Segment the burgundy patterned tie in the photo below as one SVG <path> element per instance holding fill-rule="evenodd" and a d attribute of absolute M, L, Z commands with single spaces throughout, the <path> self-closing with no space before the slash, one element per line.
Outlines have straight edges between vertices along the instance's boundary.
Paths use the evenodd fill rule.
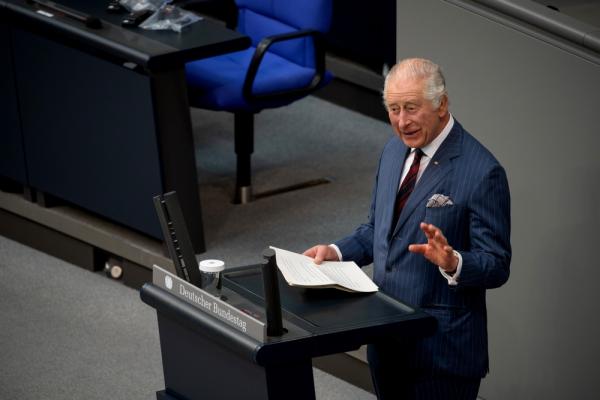
<path fill-rule="evenodd" d="M 407 174 L 401 184 L 397 194 L 392 224 L 392 231 L 398 220 L 398 218 L 402 210 L 414 188 L 419 170 L 421 157 L 422 157 L 423 153 L 418 147 L 414 152 L 414 158 Z"/>

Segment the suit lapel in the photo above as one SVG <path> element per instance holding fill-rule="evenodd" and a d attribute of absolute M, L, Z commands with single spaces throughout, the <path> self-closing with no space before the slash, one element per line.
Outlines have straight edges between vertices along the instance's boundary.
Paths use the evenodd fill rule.
<path fill-rule="evenodd" d="M 417 183 L 407 202 L 402 210 L 393 234 L 396 235 L 417 207 L 422 204 L 424 199 L 439 182 L 448 174 L 452 171 L 453 167 L 451 159 L 460 155 L 460 145 L 462 142 L 462 128 L 456 120 L 450 133 L 441 145 L 430 162 Z"/>

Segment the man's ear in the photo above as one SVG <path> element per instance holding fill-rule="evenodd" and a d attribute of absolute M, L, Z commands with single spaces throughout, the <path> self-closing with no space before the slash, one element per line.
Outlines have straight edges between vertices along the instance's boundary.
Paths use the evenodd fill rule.
<path fill-rule="evenodd" d="M 444 118 L 448 113 L 448 99 L 447 95 L 443 95 L 440 100 L 440 104 L 437 111 L 440 118 Z"/>

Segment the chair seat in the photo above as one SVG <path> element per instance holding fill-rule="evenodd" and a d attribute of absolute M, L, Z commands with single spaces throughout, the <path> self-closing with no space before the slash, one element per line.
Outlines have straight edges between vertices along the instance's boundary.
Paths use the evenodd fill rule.
<path fill-rule="evenodd" d="M 287 96 L 282 100 L 254 101 L 250 105 L 243 97 L 242 90 L 247 70 L 255 50 L 253 47 L 245 50 L 187 63 L 185 67 L 186 77 L 190 90 L 190 102 L 193 107 L 233 112 L 240 111 L 258 112 L 262 109 L 279 107 L 293 102 L 303 96 Z M 275 54 L 267 52 L 263 58 L 253 86 L 253 94 L 260 94 L 271 93 L 305 87 L 309 85 L 315 73 L 314 69 L 301 66 Z M 324 86 L 332 79 L 332 75 L 327 71 L 324 78 L 319 86 Z"/>

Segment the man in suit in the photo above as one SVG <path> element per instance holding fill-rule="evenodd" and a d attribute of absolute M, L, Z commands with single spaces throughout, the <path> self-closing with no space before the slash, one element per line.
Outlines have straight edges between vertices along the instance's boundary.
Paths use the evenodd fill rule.
<path fill-rule="evenodd" d="M 368 221 L 357 228 L 353 234 L 330 245 L 317 245 L 303 253 L 314 258 L 317 265 L 324 260 L 354 261 L 360 265 L 374 264 L 374 280 L 383 292 L 395 298 L 420 307 L 437 319 L 437 331 L 428 338 L 377 343 L 368 346 L 368 358 L 374 385 L 379 399 L 476 399 L 481 379 L 488 371 L 487 326 L 485 297 L 486 289 L 499 287 L 508 280 L 511 255 L 510 237 L 510 195 L 505 171 L 492 154 L 460 125 L 449 112 L 445 81 L 439 66 L 426 59 L 406 59 L 395 65 L 386 78 L 383 97 L 395 135 L 386 145 L 380 158 Z"/>

